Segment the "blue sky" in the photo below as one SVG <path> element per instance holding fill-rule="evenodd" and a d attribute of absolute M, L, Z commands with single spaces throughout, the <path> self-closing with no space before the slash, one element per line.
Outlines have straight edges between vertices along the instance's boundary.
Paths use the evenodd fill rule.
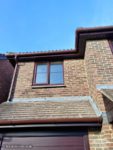
<path fill-rule="evenodd" d="M 22 52 L 41 51 L 61 49 L 67 49 L 74 48 L 75 40 L 75 32 L 76 28 L 83 27 L 91 27 L 100 26 L 113 25 L 113 0 L 0 0 L 0 53 L 13 52 Z"/>

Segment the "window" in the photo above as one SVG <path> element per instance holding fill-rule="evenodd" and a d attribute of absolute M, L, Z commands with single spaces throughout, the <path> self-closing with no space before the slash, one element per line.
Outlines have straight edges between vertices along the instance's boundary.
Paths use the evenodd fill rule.
<path fill-rule="evenodd" d="M 52 85 L 58 84 L 62 84 L 64 83 L 63 79 L 64 81 L 63 76 L 63 63 L 61 62 L 49 62 L 45 63 L 37 63 L 35 69 L 35 73 L 34 84 L 43 85 L 47 84 Z"/>

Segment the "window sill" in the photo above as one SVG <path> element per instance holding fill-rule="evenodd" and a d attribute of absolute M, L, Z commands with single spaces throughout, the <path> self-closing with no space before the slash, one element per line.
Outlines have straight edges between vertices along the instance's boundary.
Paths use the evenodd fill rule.
<path fill-rule="evenodd" d="M 55 88 L 66 87 L 66 85 L 32 85 L 32 87 L 33 89 L 38 88 Z"/>

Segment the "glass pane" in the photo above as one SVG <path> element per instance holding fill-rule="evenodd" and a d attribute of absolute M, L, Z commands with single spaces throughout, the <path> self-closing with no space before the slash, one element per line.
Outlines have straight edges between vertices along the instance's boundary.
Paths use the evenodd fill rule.
<path fill-rule="evenodd" d="M 63 84 L 63 73 L 51 73 L 50 76 L 50 84 Z"/>
<path fill-rule="evenodd" d="M 37 67 L 37 73 L 47 73 L 47 64 L 38 64 Z"/>
<path fill-rule="evenodd" d="M 56 73 L 54 72 L 58 73 L 56 72 L 62 72 L 63 69 L 62 64 L 63 63 L 58 62 L 60 63 L 51 63 L 50 66 L 50 73 Z"/>
<path fill-rule="evenodd" d="M 47 83 L 47 73 L 38 73 L 36 77 L 36 83 L 40 84 Z"/>

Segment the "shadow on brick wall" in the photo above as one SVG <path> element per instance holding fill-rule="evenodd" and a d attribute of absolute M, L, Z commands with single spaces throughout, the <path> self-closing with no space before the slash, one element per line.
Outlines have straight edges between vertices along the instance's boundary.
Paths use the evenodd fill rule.
<path fill-rule="evenodd" d="M 113 101 L 112 101 L 105 96 L 103 94 L 103 100 L 105 107 L 107 115 L 107 116 L 109 123 L 112 123 L 113 125 Z"/>

